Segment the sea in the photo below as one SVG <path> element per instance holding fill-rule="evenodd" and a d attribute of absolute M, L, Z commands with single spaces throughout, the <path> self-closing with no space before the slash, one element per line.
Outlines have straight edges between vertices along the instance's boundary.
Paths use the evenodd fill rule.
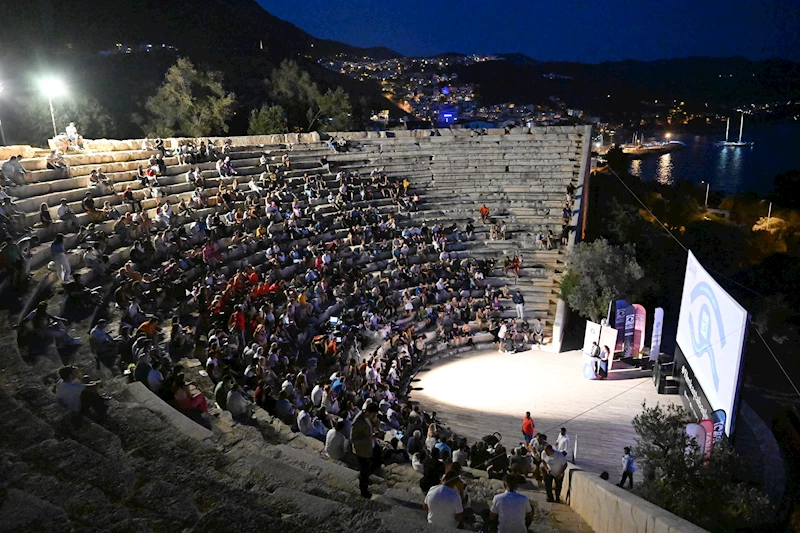
<path fill-rule="evenodd" d="M 775 176 L 780 173 L 800 168 L 800 123 L 748 126 L 746 122 L 742 141 L 754 142 L 754 146 L 735 148 L 716 146 L 716 142 L 724 139 L 724 133 L 697 135 L 686 133 L 673 134 L 671 138 L 687 144 L 685 149 L 662 155 L 629 162 L 629 172 L 645 181 L 655 180 L 664 184 L 673 184 L 681 179 L 696 184 L 709 183 L 712 191 L 721 191 L 728 195 L 744 192 L 754 192 L 761 196 L 766 196 L 772 191 Z M 731 124 L 731 139 L 735 141 L 738 137 L 738 123 L 736 128 Z M 645 137 L 645 143 L 654 140 L 667 140 L 663 137 Z M 623 143 L 632 141 L 615 136 L 614 143 Z"/>

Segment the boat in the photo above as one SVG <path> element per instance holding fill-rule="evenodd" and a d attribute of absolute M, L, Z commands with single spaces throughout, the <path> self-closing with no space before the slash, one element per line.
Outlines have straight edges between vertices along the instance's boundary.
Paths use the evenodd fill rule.
<path fill-rule="evenodd" d="M 738 147 L 742 147 L 753 146 L 754 142 L 742 142 L 743 127 L 744 113 L 742 112 L 741 116 L 739 136 L 738 141 L 728 141 L 729 137 L 730 117 L 728 117 L 726 127 L 726 132 L 725 141 L 721 141 L 717 143 L 718 146 L 729 147 L 733 148 Z"/>

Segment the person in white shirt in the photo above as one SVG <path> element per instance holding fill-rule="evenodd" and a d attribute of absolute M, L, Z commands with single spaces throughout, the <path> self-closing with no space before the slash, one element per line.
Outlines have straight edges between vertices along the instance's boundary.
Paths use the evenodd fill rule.
<path fill-rule="evenodd" d="M 556 441 L 556 449 L 563 454 L 565 458 L 568 457 L 569 452 L 570 448 L 570 439 L 566 432 L 566 428 L 562 427 Z"/>
<path fill-rule="evenodd" d="M 460 528 L 463 524 L 463 507 L 460 495 L 455 486 L 459 478 L 453 470 L 443 475 L 441 484 L 430 488 L 427 493 L 424 502 L 423 509 L 427 511 L 427 519 L 429 524 L 436 525 L 443 527 Z"/>
<path fill-rule="evenodd" d="M 230 412 L 232 417 L 236 420 L 249 420 L 251 416 L 252 407 L 251 403 L 238 383 L 234 380 L 233 386 L 228 393 L 226 401 L 226 409 Z"/>
<path fill-rule="evenodd" d="M 320 407 L 322 403 L 323 395 L 323 389 L 321 385 L 317 383 L 312 390 L 311 395 L 311 400 L 314 407 Z"/>
<path fill-rule="evenodd" d="M 532 507 L 527 497 L 515 492 L 521 480 L 516 474 L 505 474 L 504 481 L 505 492 L 494 497 L 490 509 L 490 520 L 498 522 L 498 533 L 527 533 L 527 527 L 533 519 Z"/>
<path fill-rule="evenodd" d="M 335 428 L 328 430 L 325 441 L 325 453 L 334 460 L 344 461 L 350 455 L 350 444 L 344 433 L 345 429 L 345 423 L 343 420 L 339 420 L 336 424 Z"/>
<path fill-rule="evenodd" d="M 417 452 L 413 454 L 411 462 L 412 468 L 420 474 L 424 474 L 424 462 L 420 460 L 420 453 Z"/>
<path fill-rule="evenodd" d="M 566 458 L 560 453 L 554 450 L 552 446 L 548 444 L 544 449 L 541 456 L 542 460 L 541 465 L 544 475 L 544 479 L 548 503 L 549 502 L 559 501 L 563 480 L 567 465 Z M 553 485 L 555 481 L 555 493 L 553 493 Z"/>

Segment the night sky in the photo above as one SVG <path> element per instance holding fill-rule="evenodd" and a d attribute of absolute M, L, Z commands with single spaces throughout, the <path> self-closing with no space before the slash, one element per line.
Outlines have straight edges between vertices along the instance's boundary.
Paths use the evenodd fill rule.
<path fill-rule="evenodd" d="M 540 60 L 597 62 L 627 59 L 648 60 L 702 55 L 720 57 L 739 55 L 752 59 L 779 57 L 800 61 L 800 0 L 660 0 L 597 1 L 581 0 L 557 0 L 546 2 L 531 0 L 494 1 L 480 0 L 439 1 L 435 0 L 305 0 L 298 2 L 279 0 L 256 0 L 271 13 L 298 26 L 316 37 L 335 40 L 358 46 L 386 46 L 408 56 L 429 55 L 450 51 L 466 53 L 520 52 Z"/>

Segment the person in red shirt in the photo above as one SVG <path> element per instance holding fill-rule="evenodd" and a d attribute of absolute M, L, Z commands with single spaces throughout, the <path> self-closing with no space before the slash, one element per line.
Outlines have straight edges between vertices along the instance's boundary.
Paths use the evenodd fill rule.
<path fill-rule="evenodd" d="M 530 412 L 526 412 L 524 417 L 522 421 L 522 431 L 525 442 L 529 447 L 535 433 L 535 429 L 534 422 L 531 416 Z"/>
<path fill-rule="evenodd" d="M 232 332 L 233 332 L 239 336 L 241 341 L 241 346 L 245 346 L 245 326 L 246 322 L 244 313 L 240 305 L 236 309 L 230 318 L 228 325 Z"/>
<path fill-rule="evenodd" d="M 481 218 L 482 223 L 487 223 L 489 216 L 490 211 L 488 207 L 484 204 L 483 204 L 479 211 Z"/>

